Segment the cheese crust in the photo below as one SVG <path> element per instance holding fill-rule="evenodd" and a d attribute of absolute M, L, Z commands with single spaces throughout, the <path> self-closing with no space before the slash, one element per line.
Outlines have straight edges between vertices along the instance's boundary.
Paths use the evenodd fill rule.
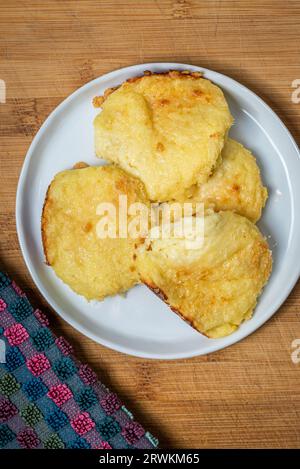
<path fill-rule="evenodd" d="M 211 338 L 219 338 L 234 332 L 243 321 L 250 318 L 255 307 L 259 296 L 270 275 L 272 266 L 272 257 L 267 243 L 256 226 L 247 219 L 232 212 L 207 213 L 204 219 L 204 243 L 195 249 L 186 248 L 185 239 L 151 239 L 151 232 L 144 246 L 139 248 L 137 264 L 142 281 L 165 301 L 170 307 L 174 311 L 200 332 Z"/>
<path fill-rule="evenodd" d="M 263 185 L 259 168 L 255 158 L 249 150 L 235 140 L 228 138 L 222 151 L 222 160 L 206 183 L 196 185 L 188 190 L 183 198 L 182 195 L 177 201 L 195 203 L 202 202 L 206 208 L 211 208 L 216 211 L 221 211 L 230 210 L 241 215 L 246 217 L 251 221 L 255 223 L 260 219 L 262 210 L 265 205 L 268 195 L 267 189 Z"/>
<path fill-rule="evenodd" d="M 94 299 L 101 300 L 106 296 L 124 292 L 136 284 L 139 280 L 134 261 L 135 249 L 141 240 L 130 238 L 99 238 L 97 232 L 97 224 L 99 220 L 97 213 L 97 207 L 101 202 L 112 203 L 118 213 L 119 195 L 126 195 L 128 199 L 128 204 L 136 202 L 148 203 L 144 186 L 140 181 L 121 170 L 112 166 L 101 166 L 63 171 L 55 176 L 48 189 L 42 215 L 42 237 L 45 256 L 47 262 L 54 270 L 57 276 L 73 290 L 89 300 Z"/>
<path fill-rule="evenodd" d="M 103 98 L 95 98 L 95 103 L 103 108 L 94 121 L 96 155 L 118 165 L 143 181 L 151 201 L 167 201 L 183 193 L 188 188 L 197 182 L 206 182 L 217 163 L 228 131 L 233 121 L 226 101 L 221 89 L 197 73 L 172 71 L 164 74 L 148 74 L 127 81 L 116 89 L 108 90 Z"/>

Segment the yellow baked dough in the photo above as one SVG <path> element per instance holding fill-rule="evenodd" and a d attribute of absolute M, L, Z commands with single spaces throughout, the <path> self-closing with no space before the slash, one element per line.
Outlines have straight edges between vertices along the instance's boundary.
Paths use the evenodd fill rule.
<path fill-rule="evenodd" d="M 103 109 L 94 122 L 96 155 L 115 163 L 130 173 L 140 178 L 144 183 L 151 201 L 165 201 L 175 198 L 196 182 L 206 182 L 218 161 L 228 131 L 233 121 L 228 106 L 221 89 L 197 73 L 183 73 L 175 71 L 164 74 L 150 74 L 126 81 L 118 88 L 107 92 L 104 98 L 100 99 L 100 104 Z M 99 105 L 99 99 L 95 100 Z"/>
<path fill-rule="evenodd" d="M 216 211 L 226 210 L 230 210 L 246 217 L 254 223 L 258 221 L 261 216 L 262 211 L 267 199 L 267 190 L 263 185 L 261 178 L 260 171 L 255 158 L 245 147 L 236 141 L 228 138 L 222 151 L 222 160 L 206 183 L 197 185 L 189 189 L 189 193 L 184 197 L 179 198 L 181 202 L 203 202 L 206 208 L 212 208 Z"/>
<path fill-rule="evenodd" d="M 119 200 L 119 195 L 127 195 L 128 203 L 139 202 L 147 203 L 146 194 L 143 184 L 135 178 L 127 174 L 123 170 L 110 166 L 92 167 L 64 171 L 56 175 L 49 187 L 44 206 L 42 217 L 42 234 L 44 251 L 47 262 L 59 277 L 76 292 L 89 300 L 94 299 L 100 300 L 109 295 L 124 292 L 138 282 L 138 275 L 135 269 L 134 260 L 135 245 L 141 240 L 135 239 L 108 238 L 102 239 L 97 236 L 97 224 L 101 218 L 96 214 L 99 203 L 104 202 L 110 202 L 114 204 L 118 214 Z"/>
<path fill-rule="evenodd" d="M 247 219 L 232 212 L 207 213 L 204 219 L 204 241 L 197 248 L 188 246 L 185 238 L 154 239 L 151 231 L 145 244 L 139 250 L 137 261 L 138 270 L 142 281 L 165 301 L 171 308 L 200 332 L 212 338 L 217 338 L 225 336 L 236 330 L 242 321 L 250 318 L 262 289 L 269 277 L 272 263 L 271 253 L 265 240 L 256 226 Z"/>

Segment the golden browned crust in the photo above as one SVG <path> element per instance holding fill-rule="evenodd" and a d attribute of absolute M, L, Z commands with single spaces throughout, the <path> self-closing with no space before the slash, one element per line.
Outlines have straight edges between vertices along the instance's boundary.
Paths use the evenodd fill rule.
<path fill-rule="evenodd" d="M 97 96 L 93 98 L 93 104 L 95 108 L 101 107 L 103 103 L 107 98 L 110 94 L 112 94 L 115 90 L 119 88 L 121 86 L 115 86 L 117 87 L 113 87 L 106 89 L 103 96 Z"/>
<path fill-rule="evenodd" d="M 164 72 L 154 72 L 146 70 L 142 76 L 138 76 L 130 78 L 125 81 L 128 83 L 133 83 L 137 81 L 141 80 L 145 77 L 152 76 L 168 76 L 171 78 L 186 78 L 197 79 L 202 77 L 202 72 L 194 72 L 187 70 L 182 71 L 178 70 L 171 70 Z M 103 104 L 109 95 L 119 88 L 121 85 L 106 89 L 103 96 L 95 96 L 93 99 L 93 106 L 96 108 L 100 108 Z"/>
<path fill-rule="evenodd" d="M 89 165 L 87 163 L 83 162 L 77 162 L 77 163 L 73 165 L 72 169 L 83 169 L 89 167 Z"/>
<path fill-rule="evenodd" d="M 141 278 L 141 282 L 147 286 L 150 290 L 170 307 L 170 309 L 195 330 L 199 333 L 203 334 L 203 335 L 207 336 L 207 334 L 206 333 L 201 331 L 201 333 L 195 326 L 192 320 L 187 319 L 178 309 L 173 306 L 168 302 L 168 298 L 167 296 L 162 289 L 160 289 L 157 285 L 149 283 L 145 279 Z"/>
<path fill-rule="evenodd" d="M 47 190 L 43 206 L 41 220 L 41 233 L 43 249 L 45 257 L 45 263 L 50 267 L 50 263 L 47 252 L 47 248 L 46 229 L 47 222 L 46 217 L 46 212 L 47 206 L 50 201 L 49 195 L 51 184 L 50 184 Z"/>
<path fill-rule="evenodd" d="M 104 97 L 102 96 L 96 96 L 94 97 L 92 102 L 94 107 L 96 108 L 100 108 L 102 105 L 104 101 Z"/>
<path fill-rule="evenodd" d="M 188 70 L 181 71 L 179 70 L 171 70 L 164 72 L 153 72 L 146 70 L 145 72 L 144 70 L 144 75 L 130 78 L 126 80 L 128 83 L 132 83 L 141 80 L 146 76 L 168 76 L 171 78 L 192 78 L 197 79 L 202 77 L 202 73 L 200 72 L 192 72 Z"/>

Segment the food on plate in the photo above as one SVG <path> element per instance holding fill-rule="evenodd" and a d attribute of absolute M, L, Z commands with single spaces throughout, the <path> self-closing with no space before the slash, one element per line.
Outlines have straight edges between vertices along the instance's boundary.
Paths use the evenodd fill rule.
<path fill-rule="evenodd" d="M 206 183 L 195 186 L 190 191 L 190 197 L 181 197 L 181 202 L 203 202 L 206 208 L 210 207 L 217 211 L 226 210 L 230 210 L 246 217 L 254 223 L 258 221 L 261 216 L 262 211 L 267 199 L 267 190 L 263 185 L 261 178 L 260 171 L 255 158 L 245 147 L 236 141 L 228 138 L 222 151 L 222 159 L 212 175 Z"/>
<path fill-rule="evenodd" d="M 42 240 L 46 260 L 61 280 L 77 293 L 90 300 L 101 300 L 110 295 L 125 292 L 136 284 L 142 282 L 152 290 L 175 312 L 198 331 L 210 338 L 221 338 L 236 331 L 241 323 L 251 317 L 262 290 L 269 278 L 272 268 L 272 256 L 266 240 L 255 225 L 260 218 L 268 196 L 255 158 L 250 151 L 227 136 L 233 120 L 222 90 L 197 72 L 181 71 L 171 71 L 164 73 L 145 72 L 144 76 L 132 78 L 94 98 L 94 106 L 103 108 L 94 121 L 94 131 L 96 155 L 112 163 L 108 166 L 90 167 L 83 162 L 77 163 L 72 169 L 57 174 L 48 188 L 42 215 Z M 137 202 L 146 208 L 146 227 L 136 236 L 122 229 L 121 196 L 127 196 L 125 219 L 127 226 L 133 223 L 136 212 L 127 209 Z M 113 206 L 107 221 L 114 215 L 117 226 L 113 234 L 108 227 L 107 237 L 99 236 L 100 204 Z M 180 235 L 180 225 L 184 230 Z"/>
<path fill-rule="evenodd" d="M 100 219 L 98 209 L 101 202 L 112 204 L 118 214 L 120 195 L 126 195 L 128 204 L 139 202 L 147 204 L 146 192 L 143 183 L 118 168 L 111 166 L 101 166 L 67 170 L 56 175 L 48 189 L 42 215 L 42 237 L 45 256 L 47 262 L 54 270 L 57 276 L 76 292 L 89 300 L 94 299 L 101 300 L 107 296 L 126 291 L 139 281 L 134 261 L 134 253 L 141 239 L 115 237 L 99 238 L 97 227 Z"/>
<path fill-rule="evenodd" d="M 163 238 L 161 226 L 159 237 L 156 229 L 152 229 L 145 242 L 138 250 L 137 265 L 142 281 L 177 313 L 197 330 L 211 338 L 219 338 L 234 332 L 243 321 L 250 318 L 259 296 L 271 273 L 272 259 L 268 244 L 256 226 L 246 218 L 229 211 L 218 212 L 208 211 L 197 229 L 192 232 L 192 236 Z M 201 226 L 204 226 L 204 236 L 201 236 Z"/>
<path fill-rule="evenodd" d="M 103 97 L 99 97 L 94 100 L 95 105 L 102 107 L 102 111 L 94 121 L 96 156 L 113 162 L 143 181 L 151 201 L 163 202 L 177 197 L 196 182 L 205 184 L 219 160 L 221 151 L 233 120 L 223 93 L 220 88 L 201 76 L 198 72 L 187 72 L 171 71 L 167 73 L 154 74 L 150 72 L 141 77 L 129 79 L 119 87 L 108 90 Z"/>

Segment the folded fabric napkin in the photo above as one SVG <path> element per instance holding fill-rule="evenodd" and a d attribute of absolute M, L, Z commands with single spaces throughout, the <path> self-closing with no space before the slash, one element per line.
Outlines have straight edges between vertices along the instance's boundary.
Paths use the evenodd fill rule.
<path fill-rule="evenodd" d="M 56 337 L 50 329 L 47 316 L 38 309 L 34 309 L 21 289 L 4 274 L 0 272 L 0 350 L 1 354 L 0 373 L 0 448 L 10 449 L 15 448 L 92 448 L 99 449 L 122 448 L 155 448 L 159 442 L 138 423 L 116 395 L 108 390 L 98 379 L 94 371 L 87 365 L 77 360 L 69 343 L 62 337 Z"/>

